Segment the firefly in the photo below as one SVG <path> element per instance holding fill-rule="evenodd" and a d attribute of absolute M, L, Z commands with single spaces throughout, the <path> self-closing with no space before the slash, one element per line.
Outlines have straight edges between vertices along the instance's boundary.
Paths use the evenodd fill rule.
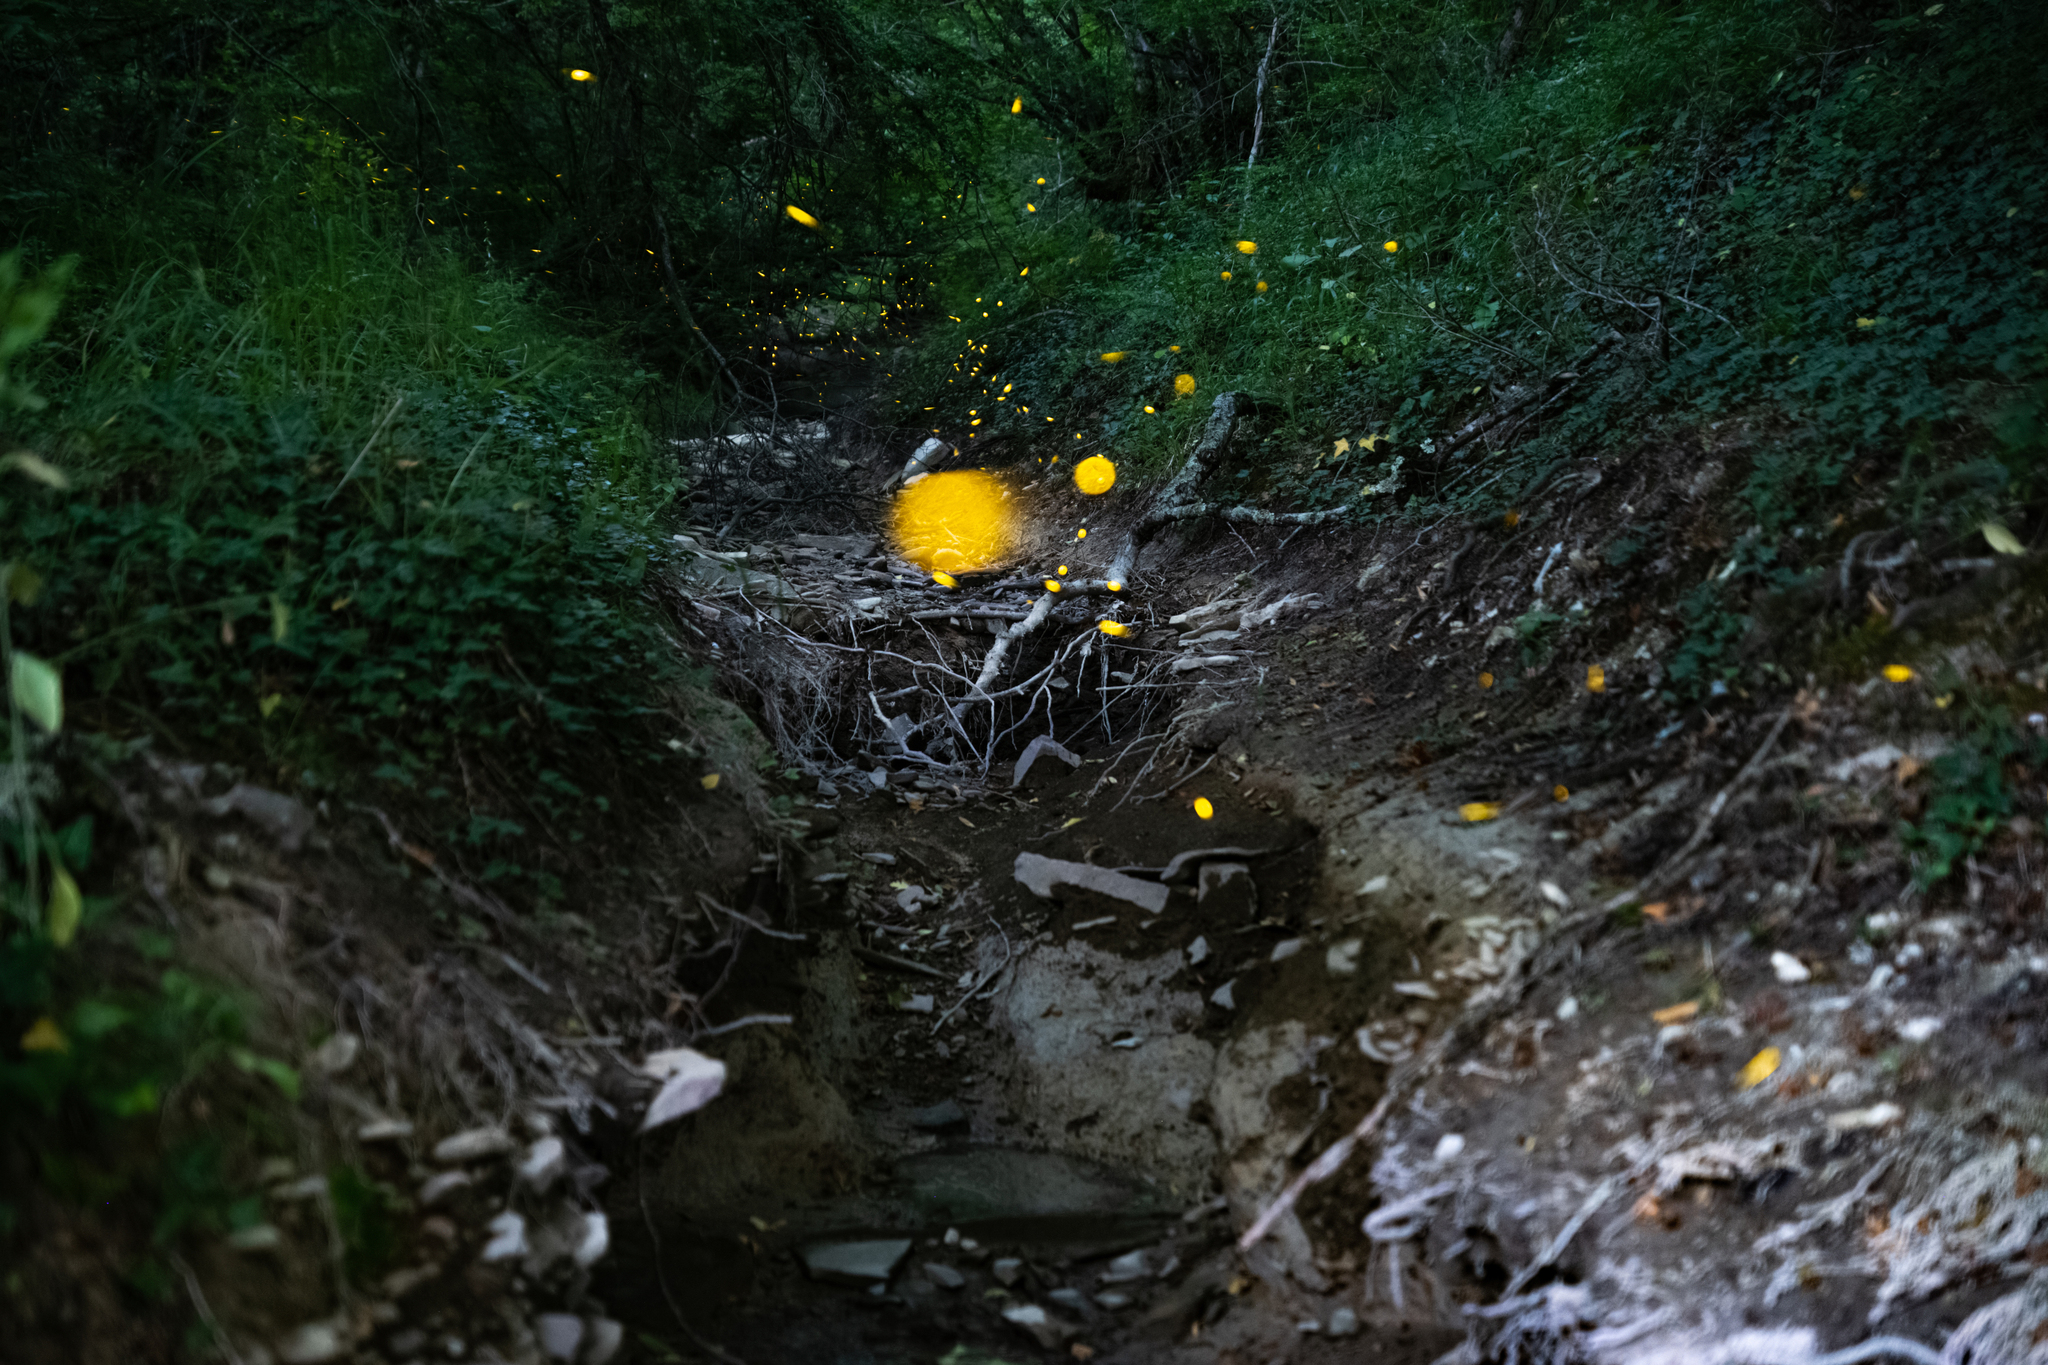
<path fill-rule="evenodd" d="M 1198 818 L 1206 821 L 1212 819 L 1215 813 L 1213 804 L 1207 797 L 1197 797 L 1193 803 L 1193 809 Z"/>
<path fill-rule="evenodd" d="M 1074 480 L 1077 487 L 1082 493 L 1093 496 L 1105 493 L 1114 485 L 1116 478 L 1115 465 L 1106 457 L 1099 454 L 1082 461 L 1074 469 Z"/>
<path fill-rule="evenodd" d="M 808 228 L 815 230 L 820 228 L 819 220 L 798 206 L 788 205 L 785 212 L 791 219 Z"/>
<path fill-rule="evenodd" d="M 570 79 L 577 82 L 587 82 L 594 79 L 592 72 L 582 69 L 572 69 L 567 72 Z"/>
<path fill-rule="evenodd" d="M 1127 636 L 1130 628 L 1125 624 L 1105 619 L 1098 623 L 1100 631 L 1106 635 L 1119 638 Z"/>
<path fill-rule="evenodd" d="M 1015 97 L 1013 101 L 1010 112 L 1014 115 L 1022 113 L 1023 103 L 1021 97 Z"/>
<path fill-rule="evenodd" d="M 1240 253 L 1248 255 L 1255 254 L 1258 248 L 1255 242 L 1248 240 L 1242 240 L 1236 243 L 1236 248 Z"/>

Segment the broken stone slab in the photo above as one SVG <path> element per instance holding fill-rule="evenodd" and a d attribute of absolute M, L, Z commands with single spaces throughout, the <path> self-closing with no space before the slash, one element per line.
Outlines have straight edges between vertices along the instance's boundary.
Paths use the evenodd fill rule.
<path fill-rule="evenodd" d="M 1273 963 L 1284 961 L 1298 954 L 1306 942 L 1298 937 L 1281 941 L 1273 946 L 1268 960 Z"/>
<path fill-rule="evenodd" d="M 516 1144 L 510 1133 L 501 1127 L 487 1126 L 463 1131 L 442 1140 L 433 1148 L 433 1157 L 439 1164 L 454 1165 L 505 1155 L 514 1150 Z"/>
<path fill-rule="evenodd" d="M 1269 849 L 1228 846 L 1186 850 L 1174 856 L 1159 875 L 1159 881 L 1172 883 L 1199 864 L 1215 860 L 1238 860 L 1265 856 Z"/>
<path fill-rule="evenodd" d="M 686 1047 L 651 1053 L 641 1064 L 642 1073 L 663 1081 L 662 1087 L 649 1107 L 639 1131 L 643 1133 L 703 1107 L 721 1092 L 726 1078 L 725 1064 Z"/>
<path fill-rule="evenodd" d="M 1332 976 L 1351 976 L 1357 974 L 1363 947 L 1363 940 L 1354 938 L 1331 945 L 1326 952 L 1326 969 Z"/>
<path fill-rule="evenodd" d="M 357 1140 L 366 1143 L 384 1141 L 400 1141 L 412 1136 L 415 1126 L 407 1120 L 381 1119 L 366 1123 L 357 1130 Z"/>
<path fill-rule="evenodd" d="M 808 1276 L 820 1282 L 863 1288 L 886 1284 L 896 1267 L 912 1247 L 911 1239 L 884 1239 L 867 1241 L 819 1243 L 805 1248 L 799 1254 Z"/>
<path fill-rule="evenodd" d="M 584 1213 L 582 1235 L 572 1254 L 575 1263 L 579 1268 L 588 1269 L 602 1259 L 609 1249 L 609 1227 L 607 1215 L 599 1210 Z"/>
<path fill-rule="evenodd" d="M 920 1130 L 938 1132 L 966 1126 L 970 1120 L 968 1114 L 956 1101 L 949 1099 L 913 1113 L 911 1120 L 912 1126 Z"/>
<path fill-rule="evenodd" d="M 1037 896 L 1050 900 L 1061 887 L 1082 890 L 1132 904 L 1151 914 L 1161 913 L 1167 905 L 1170 893 L 1165 885 L 1144 881 L 1087 864 L 1054 859 L 1028 852 L 1017 854 L 1014 866 L 1015 879 Z"/>
<path fill-rule="evenodd" d="M 1015 1285 L 1023 1275 L 1024 1263 L 1020 1258 L 1005 1257 L 996 1259 L 991 1265 L 991 1272 L 1000 1285 L 1007 1287 Z"/>
<path fill-rule="evenodd" d="M 1049 1292 L 1046 1296 L 1050 1301 L 1064 1307 L 1079 1311 L 1086 1308 L 1089 1299 L 1080 1291 L 1070 1287 L 1060 1287 Z"/>
<path fill-rule="evenodd" d="M 1189 965 L 1194 966 L 1199 965 L 1208 958 L 1210 951 L 1205 936 L 1199 936 L 1189 946 L 1187 950 Z"/>
<path fill-rule="evenodd" d="M 473 1184 L 475 1180 L 465 1171 L 457 1170 L 438 1174 L 430 1178 L 421 1185 L 418 1195 L 422 1207 L 433 1207 L 455 1192 Z"/>
<path fill-rule="evenodd" d="M 924 1014 L 935 1013 L 935 998 L 928 994 L 914 994 L 902 1000 L 898 1007 L 903 1011 Z"/>
<path fill-rule="evenodd" d="M 1226 982 L 1212 993 L 1209 998 L 1211 1003 L 1224 1010 L 1235 1010 L 1234 993 L 1235 978 Z"/>
<path fill-rule="evenodd" d="M 958 1290 L 964 1287 L 966 1280 L 962 1273 L 950 1266 L 940 1263 L 927 1263 L 922 1267 L 924 1276 L 934 1285 L 947 1290 Z"/>
<path fill-rule="evenodd" d="M 1197 880 L 1197 901 L 1200 908 L 1228 916 L 1250 918 L 1256 914 L 1258 906 L 1257 890 L 1248 865 L 1241 861 L 1203 862 Z"/>
<path fill-rule="evenodd" d="M 1028 773 L 1040 756 L 1049 756 L 1065 763 L 1071 768 L 1078 768 L 1082 762 L 1081 758 L 1059 744 L 1049 735 L 1041 735 L 1031 740 L 1019 756 L 1013 770 L 1012 787 L 1022 786 Z"/>
<path fill-rule="evenodd" d="M 1094 1295 L 1094 1302 L 1100 1307 L 1107 1310 L 1118 1310 L 1129 1306 L 1133 1302 L 1130 1295 L 1117 1291 L 1104 1291 Z"/>

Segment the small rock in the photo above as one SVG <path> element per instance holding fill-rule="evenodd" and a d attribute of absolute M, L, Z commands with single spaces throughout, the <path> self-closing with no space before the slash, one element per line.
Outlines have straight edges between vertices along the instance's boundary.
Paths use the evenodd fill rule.
<path fill-rule="evenodd" d="M 1539 891 L 1545 899 L 1561 909 L 1569 909 L 1571 903 L 1568 895 L 1554 882 L 1545 880 L 1539 884 Z"/>
<path fill-rule="evenodd" d="M 515 1212 L 508 1211 L 495 1216 L 487 1225 L 491 1238 L 480 1254 L 480 1260 L 486 1263 L 496 1263 L 524 1256 L 530 1251 L 526 1236 L 525 1218 Z"/>
<path fill-rule="evenodd" d="M 925 1014 L 932 1014 L 935 1010 L 935 998 L 928 994 L 914 994 L 903 1000 L 898 1007 L 901 1011 Z"/>
<path fill-rule="evenodd" d="M 859 1242 L 820 1243 L 806 1248 L 800 1254 L 807 1273 L 816 1281 L 863 1287 L 886 1284 L 897 1265 L 912 1247 L 911 1239 L 885 1239 Z"/>
<path fill-rule="evenodd" d="M 607 1318 L 593 1318 L 587 1321 L 589 1332 L 581 1365 L 608 1365 L 622 1347 L 624 1330 L 622 1322 Z"/>
<path fill-rule="evenodd" d="M 1296 1331 L 1303 1335 L 1309 1335 L 1320 1334 L 1322 1330 L 1322 1325 L 1318 1319 L 1306 1319 L 1296 1322 Z"/>
<path fill-rule="evenodd" d="M 1796 984 L 1803 983 L 1811 979 L 1812 971 L 1796 957 L 1783 951 L 1776 951 L 1771 956 L 1771 965 L 1778 981 L 1784 984 Z"/>
<path fill-rule="evenodd" d="M 544 1195 L 563 1174 L 566 1168 L 566 1152 L 562 1139 L 550 1136 L 535 1142 L 518 1165 L 517 1176 L 520 1181 Z"/>
<path fill-rule="evenodd" d="M 362 1125 L 357 1131 L 358 1140 L 365 1143 L 385 1141 L 401 1141 L 414 1135 L 415 1127 L 410 1121 L 393 1119 L 380 1119 Z"/>
<path fill-rule="evenodd" d="M 277 1354 L 283 1365 L 318 1365 L 339 1359 L 349 1350 L 346 1339 L 333 1323 L 315 1322 L 302 1325 L 278 1343 Z"/>
<path fill-rule="evenodd" d="M 310 1175 L 272 1190 L 273 1197 L 285 1202 L 299 1202 L 324 1197 L 328 1190 L 328 1179 L 322 1175 Z"/>
<path fill-rule="evenodd" d="M 1019 1304 L 1003 1310 L 1002 1317 L 1007 1321 L 1026 1331 L 1044 1349 L 1056 1349 L 1073 1330 L 1047 1314 L 1043 1308 L 1032 1304 Z"/>
<path fill-rule="evenodd" d="M 1891 963 L 1880 963 L 1873 970 L 1866 986 L 1873 993 L 1885 991 L 1899 975 L 1898 970 Z"/>
<path fill-rule="evenodd" d="M 231 1232 L 227 1243 L 236 1250 L 246 1252 L 268 1251 L 277 1248 L 282 1242 L 282 1233 L 274 1224 L 260 1223 Z"/>
<path fill-rule="evenodd" d="M 962 1273 L 950 1266 L 939 1263 L 928 1263 L 923 1266 L 924 1276 L 935 1285 L 945 1290 L 958 1290 L 964 1287 L 966 1280 Z"/>
<path fill-rule="evenodd" d="M 560 1313 L 545 1313 L 534 1318 L 534 1330 L 542 1351 L 550 1360 L 573 1361 L 584 1339 L 586 1329 L 583 1320 L 575 1315 Z"/>
<path fill-rule="evenodd" d="M 1258 904 L 1257 888 L 1248 865 L 1241 862 L 1208 862 L 1201 865 L 1197 878 L 1197 902 L 1202 909 L 1229 918 L 1251 918 L 1256 915 Z"/>
<path fill-rule="evenodd" d="M 948 1227 L 940 1240 L 943 1244 L 949 1247 L 957 1246 L 961 1240 L 961 1235 L 956 1227 Z"/>
<path fill-rule="evenodd" d="M 1269 956 L 1269 962 L 1278 963 L 1298 954 L 1304 946 L 1304 940 L 1297 938 L 1282 940 L 1274 946 Z"/>
<path fill-rule="evenodd" d="M 362 1041 L 359 1036 L 344 1031 L 334 1033 L 310 1054 L 309 1060 L 313 1068 L 326 1075 L 333 1076 L 343 1073 L 353 1064 L 360 1052 Z"/>
<path fill-rule="evenodd" d="M 1364 882 L 1355 894 L 1359 896 L 1368 896 L 1375 895 L 1387 889 L 1390 884 L 1389 876 L 1382 874 L 1373 877 Z"/>
<path fill-rule="evenodd" d="M 573 1259 L 578 1267 L 587 1269 L 602 1259 L 609 1249 L 609 1228 L 607 1215 L 600 1210 L 584 1213 L 582 1235 L 573 1252 Z"/>
<path fill-rule="evenodd" d="M 391 1354 L 401 1359 L 415 1355 L 424 1349 L 428 1342 L 428 1334 L 417 1328 L 408 1328 L 390 1336 L 386 1343 Z"/>
<path fill-rule="evenodd" d="M 1454 1159 L 1464 1150 L 1466 1144 L 1462 1134 L 1444 1134 L 1434 1148 L 1433 1157 L 1436 1161 L 1442 1162 Z"/>
<path fill-rule="evenodd" d="M 387 1298 L 395 1300 L 404 1298 L 422 1286 L 437 1278 L 440 1273 L 439 1265 L 431 1263 L 422 1266 L 401 1268 L 386 1275 L 379 1284 Z"/>
<path fill-rule="evenodd" d="M 314 827 L 315 817 L 312 811 L 291 797 L 246 783 L 236 783 L 225 795 L 199 803 L 204 811 L 217 817 L 236 812 L 263 829 L 285 852 L 296 852 Z"/>
<path fill-rule="evenodd" d="M 917 1111 L 911 1117 L 912 1126 L 922 1131 L 940 1132 L 967 1126 L 969 1119 L 967 1112 L 954 1100 L 949 1099 Z"/>
<path fill-rule="evenodd" d="M 1109 1285 L 1132 1282 L 1146 1277 L 1151 1272 L 1145 1250 L 1140 1249 L 1115 1258 L 1099 1278 L 1100 1284 Z"/>
<path fill-rule="evenodd" d="M 894 855 L 885 852 L 871 851 L 858 855 L 864 860 L 882 866 L 895 866 L 898 860 Z"/>
<path fill-rule="evenodd" d="M 1205 936 L 1199 936 L 1187 949 L 1190 966 L 1198 965 L 1207 959 L 1210 954 L 1209 946 Z"/>
<path fill-rule="evenodd" d="M 1014 1285 L 1022 1276 L 1024 1264 L 1020 1258 L 1006 1257 L 996 1259 L 991 1265 L 991 1271 L 998 1283 L 1006 1287 Z"/>
<path fill-rule="evenodd" d="M 1131 1304 L 1132 1300 L 1130 1295 L 1117 1291 L 1103 1291 L 1094 1295 L 1094 1302 L 1103 1309 L 1115 1310 L 1127 1307 Z"/>
<path fill-rule="evenodd" d="M 1051 1291 L 1045 1296 L 1051 1301 L 1063 1307 L 1078 1310 L 1086 1309 L 1087 1297 L 1079 1290 L 1069 1287 L 1062 1287 Z"/>
<path fill-rule="evenodd" d="M 421 1185 L 418 1195 L 421 1204 L 427 1208 L 441 1202 L 456 1191 L 474 1184 L 473 1178 L 465 1171 L 458 1170 L 441 1173 L 432 1177 Z"/>
<path fill-rule="evenodd" d="M 1567 996 L 1558 1006 L 1554 1016 L 1560 1021 L 1568 1021 L 1576 1017 L 1580 1010 L 1580 1005 L 1575 996 Z"/>
<path fill-rule="evenodd" d="M 1223 1009 L 1234 1010 L 1235 1006 L 1234 995 L 1235 978 L 1218 987 L 1209 997 L 1211 1003 Z"/>
<path fill-rule="evenodd" d="M 477 1128 L 458 1133 L 442 1140 L 433 1150 L 434 1160 L 445 1165 L 454 1165 L 504 1155 L 514 1150 L 516 1144 L 511 1135 L 501 1127 L 490 1126 Z"/>
<path fill-rule="evenodd" d="M 1332 1313 L 1325 1330 L 1329 1337 L 1349 1337 L 1357 1334 L 1359 1330 L 1359 1323 L 1356 1312 L 1347 1306 L 1336 1310 Z"/>
<path fill-rule="evenodd" d="M 1900 1025 L 1898 1031 L 1901 1038 L 1912 1043 L 1924 1043 L 1943 1027 L 1943 1020 L 1938 1017 L 1926 1016 L 1913 1018 Z"/>
<path fill-rule="evenodd" d="M 1145 1040 L 1144 1035 L 1138 1035 L 1134 1034 L 1112 1041 L 1109 1046 L 1114 1049 L 1127 1050 L 1134 1050 L 1141 1046 Z"/>
<path fill-rule="evenodd" d="M 1867 1108 L 1845 1111 L 1829 1116 L 1828 1125 L 1838 1131 L 1853 1131 L 1886 1126 L 1903 1117 L 1904 1111 L 1896 1104 L 1885 1102 Z"/>
<path fill-rule="evenodd" d="M 1351 976 L 1357 974 L 1364 940 L 1355 938 L 1334 944 L 1326 951 L 1326 969 L 1332 976 Z"/>
<path fill-rule="evenodd" d="M 923 886 L 914 884 L 904 888 L 896 897 L 896 902 L 899 908 L 907 913 L 915 913 L 928 900 L 932 899 L 931 895 Z"/>
<path fill-rule="evenodd" d="M 1391 989 L 1397 994 L 1427 1000 L 1436 1000 L 1440 998 L 1434 988 L 1422 981 L 1396 982 Z"/>

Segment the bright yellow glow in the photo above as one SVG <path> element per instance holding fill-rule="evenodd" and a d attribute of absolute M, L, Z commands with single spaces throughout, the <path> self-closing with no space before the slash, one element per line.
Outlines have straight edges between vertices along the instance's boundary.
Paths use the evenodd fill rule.
<path fill-rule="evenodd" d="M 1558 784 L 1553 787 L 1552 795 L 1555 801 L 1564 802 L 1569 799 L 1570 793 L 1569 788 L 1562 784 Z"/>
<path fill-rule="evenodd" d="M 1045 185 L 1048 181 L 1043 177 L 1038 177 L 1035 183 L 1038 185 Z"/>
<path fill-rule="evenodd" d="M 1035 213 L 1036 209 L 1035 204 L 1027 203 L 1026 208 L 1028 212 Z"/>
<path fill-rule="evenodd" d="M 1233 275 L 1231 271 L 1225 270 L 1220 272 L 1220 278 L 1224 281 L 1228 281 L 1232 279 Z"/>
<path fill-rule="evenodd" d="M 1084 539 L 1087 537 L 1088 533 L 1085 527 L 1077 529 L 1076 538 L 1079 539 Z"/>
<path fill-rule="evenodd" d="M 1193 809 L 1198 818 L 1206 821 L 1212 819 L 1214 815 L 1214 805 L 1207 797 L 1197 797 L 1193 803 Z"/>
<path fill-rule="evenodd" d="M 1263 280 L 1258 280 L 1255 285 L 1255 291 L 1259 293 L 1267 292 L 1268 288 L 1268 284 Z"/>
<path fill-rule="evenodd" d="M 796 222 L 808 228 L 816 230 L 821 226 L 818 219 L 798 206 L 790 205 L 786 207 L 786 214 Z"/>
<path fill-rule="evenodd" d="M 1066 565 L 1059 565 L 1057 571 L 1058 575 L 1064 577 L 1069 573 L 1069 567 Z"/>
<path fill-rule="evenodd" d="M 1388 240 L 1383 245 L 1383 250 L 1391 254 L 1397 252 L 1399 248 L 1398 242 L 1394 240 Z"/>
<path fill-rule="evenodd" d="M 1110 580 L 1105 583 L 1106 588 L 1112 592 L 1120 592 L 1124 586 L 1120 581 Z"/>
<path fill-rule="evenodd" d="M 1601 665 L 1596 664 L 1588 666 L 1586 686 L 1590 692 L 1604 692 L 1606 683 L 1604 669 Z"/>
<path fill-rule="evenodd" d="M 593 73 L 583 69 L 572 69 L 567 74 L 571 80 L 579 82 L 587 82 L 593 79 Z"/>
<path fill-rule="evenodd" d="M 1183 373 L 1175 377 L 1174 385 L 1176 393 L 1182 396 L 1192 395 L 1197 387 L 1195 378 L 1190 374 Z"/>
<path fill-rule="evenodd" d="M 957 581 L 954 576 L 941 570 L 935 570 L 932 574 L 933 581 L 943 587 L 950 588 L 957 586 Z"/>
<path fill-rule="evenodd" d="M 1113 364 L 1124 360 L 1128 353 L 1120 351 L 1104 352 L 1100 357 L 1104 362 Z"/>
<path fill-rule="evenodd" d="M 1127 636 L 1130 632 L 1130 628 L 1126 625 L 1112 620 L 1103 620 L 1099 622 L 1099 630 L 1106 635 L 1119 638 Z"/>
<path fill-rule="evenodd" d="M 700 785 L 703 790 L 710 791 L 714 790 L 719 786 L 722 774 L 712 773 L 700 777 Z"/>
<path fill-rule="evenodd" d="M 1015 541 L 1015 516 L 1002 480 L 981 471 L 964 470 L 929 474 L 909 484 L 897 496 L 891 508 L 891 536 L 900 554 L 908 561 L 935 573 L 955 574 L 981 569 L 1007 558 Z"/>
<path fill-rule="evenodd" d="M 1023 103 L 1021 97 L 1015 97 L 1013 101 L 1010 112 L 1014 115 L 1022 113 Z"/>
<path fill-rule="evenodd" d="M 1760 1084 L 1776 1072 L 1782 1060 L 1781 1050 L 1776 1047 L 1767 1047 L 1754 1056 L 1739 1072 L 1736 1079 L 1738 1088 L 1748 1090 Z"/>
<path fill-rule="evenodd" d="M 1256 253 L 1258 248 L 1255 242 L 1248 240 L 1240 240 L 1236 245 L 1238 251 L 1243 254 L 1250 255 Z"/>
<path fill-rule="evenodd" d="M 1461 805 L 1458 811 L 1465 821 L 1474 823 L 1489 821 L 1498 817 L 1502 808 L 1501 803 L 1487 802 L 1474 802 Z"/>
<path fill-rule="evenodd" d="M 1903 683 L 1911 680 L 1914 676 L 1914 672 L 1910 667 L 1898 664 L 1884 666 L 1882 673 L 1887 680 L 1896 683 Z"/>
<path fill-rule="evenodd" d="M 1045 589 L 1050 593 L 1057 593 L 1061 591 L 1061 586 L 1057 580 L 1049 578 L 1043 580 Z"/>
<path fill-rule="evenodd" d="M 1143 409 L 1144 413 L 1151 414 L 1155 413 L 1155 408 L 1150 405 L 1146 405 Z"/>
<path fill-rule="evenodd" d="M 1081 492 L 1090 496 L 1106 493 L 1115 484 L 1116 472 L 1114 464 L 1105 456 L 1097 454 L 1082 461 L 1074 469 L 1074 482 Z"/>

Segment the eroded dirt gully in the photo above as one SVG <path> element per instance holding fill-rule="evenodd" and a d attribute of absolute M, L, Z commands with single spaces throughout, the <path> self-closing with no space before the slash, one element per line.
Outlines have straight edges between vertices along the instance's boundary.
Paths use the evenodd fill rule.
<path fill-rule="evenodd" d="M 2041 1257 L 2041 985 L 2047 983 L 2036 774 L 1959 889 L 1919 895 L 1886 831 L 1941 739 L 1932 689 L 1853 680 L 1673 711 L 1652 700 L 1677 631 L 1669 606 L 1740 534 L 1714 493 L 1747 441 L 1733 425 L 1710 444 L 1568 469 L 1517 527 L 1205 528 L 1152 541 L 1131 584 L 1141 630 L 1114 657 L 1051 655 L 1076 689 L 1045 708 L 1078 763 L 1042 755 L 1013 791 L 1004 766 L 985 783 L 911 757 L 885 706 L 790 791 L 808 828 L 728 895 L 803 940 L 763 943 L 724 985 L 726 1011 L 790 1013 L 797 1024 L 706 1041 L 731 1068 L 725 1095 L 646 1148 L 610 1283 L 656 1335 L 671 1312 L 746 1361 L 1645 1361 L 1806 1362 L 1882 1327 L 1897 1358 L 1924 1358 Z M 875 643 L 972 668 L 990 629 L 864 534 L 802 537 L 704 567 L 699 622 L 752 677 L 771 732 L 803 708 L 758 681 L 765 662 L 800 674 L 789 643 L 843 612 L 867 664 L 852 713 L 869 708 Z M 1939 614 L 1969 645 L 1904 634 L 1894 642 L 2037 711 L 2044 682 L 2038 559 L 1993 568 Z M 1048 479 L 1027 563 L 1086 560 L 1070 529 L 1086 520 L 1106 562 L 1122 511 L 1082 504 Z M 1249 1246 L 1235 1239 L 1391 1091 L 1385 1121 Z M 1602 547 L 1633 528 L 1686 527 L 1627 573 L 1602 566 Z M 1143 884 L 1093 888 L 1032 858 L 1112 870 Z M 1106 700 L 1114 678 L 1161 683 L 1148 710 Z M 1503 626 L 1538 610 L 1570 626 L 1545 642 Z M 1980 1316 L 1947 1358 L 1995 1360 Z M 1896 575 L 1880 584 L 1895 602 L 1941 588 Z M 1742 1086 L 1737 1072 L 1770 1047 L 1767 1082 Z M 2001 1299 L 2009 1334 L 2041 1316 Z M 1851 553 L 1844 591 L 1871 584 Z"/>

